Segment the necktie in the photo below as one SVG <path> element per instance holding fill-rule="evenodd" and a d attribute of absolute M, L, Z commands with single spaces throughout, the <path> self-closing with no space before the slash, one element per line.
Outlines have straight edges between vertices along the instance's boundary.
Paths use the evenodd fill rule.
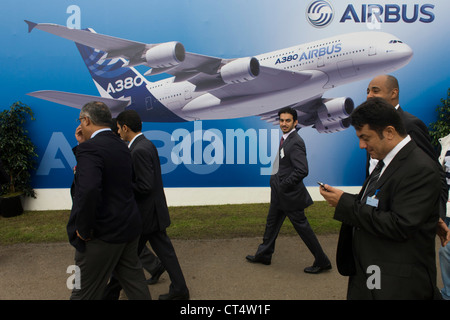
<path fill-rule="evenodd" d="M 367 183 L 365 191 L 361 200 L 363 204 L 366 202 L 367 197 L 372 196 L 374 195 L 376 188 L 376 183 L 380 177 L 381 171 L 384 165 L 384 163 L 381 159 L 369 177 L 368 183 Z"/>
<path fill-rule="evenodd" d="M 284 137 L 282 137 L 280 141 L 280 149 L 282 146 L 284 141 Z"/>

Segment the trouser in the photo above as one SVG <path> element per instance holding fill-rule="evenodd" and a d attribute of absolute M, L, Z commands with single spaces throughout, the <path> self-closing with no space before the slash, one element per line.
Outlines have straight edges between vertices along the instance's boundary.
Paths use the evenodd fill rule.
<path fill-rule="evenodd" d="M 71 299 L 75 300 L 80 299 L 102 299 L 103 294 L 108 281 L 112 273 L 116 276 L 129 300 L 146 300 L 151 299 L 150 293 L 147 286 L 142 266 L 137 254 L 138 238 L 130 242 L 117 244 L 112 243 L 108 243 L 98 239 L 91 240 L 86 242 L 86 247 L 85 252 L 75 251 L 75 264 L 80 268 L 80 288 L 73 288 Z"/>
<path fill-rule="evenodd" d="M 139 258 L 141 262 L 144 269 L 153 276 L 158 270 L 161 264 L 161 263 L 158 257 L 146 246 L 145 245 L 139 256 Z"/>
<path fill-rule="evenodd" d="M 174 248 L 165 230 L 163 231 L 159 231 L 148 234 L 142 235 L 139 242 L 138 252 L 140 253 L 148 240 L 153 250 L 165 268 L 171 280 L 169 293 L 182 294 L 187 292 L 188 290 L 183 273 Z"/>
<path fill-rule="evenodd" d="M 259 245 L 255 256 L 270 260 L 275 248 L 275 243 L 282 225 L 287 215 L 295 229 L 303 241 L 315 258 L 313 266 L 326 266 L 330 263 L 308 221 L 303 210 L 286 212 L 271 204 L 268 214 L 265 231 L 263 238 L 263 243 Z"/>
<path fill-rule="evenodd" d="M 152 275 L 158 270 L 161 264 L 159 258 L 155 256 L 151 250 L 145 245 L 139 255 L 140 260 L 144 269 Z M 102 300 L 117 300 L 119 299 L 122 288 L 119 282 L 113 273 L 108 284 L 105 289 L 105 291 Z"/>

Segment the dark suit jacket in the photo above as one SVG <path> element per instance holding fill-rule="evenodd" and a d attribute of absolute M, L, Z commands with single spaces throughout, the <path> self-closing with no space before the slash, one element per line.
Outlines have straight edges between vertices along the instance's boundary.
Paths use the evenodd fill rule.
<path fill-rule="evenodd" d="M 439 152 L 435 150 L 431 143 L 431 139 L 429 135 L 428 129 L 424 123 L 420 119 L 409 113 L 402 110 L 399 106 L 398 110 L 408 133 L 411 137 L 422 150 L 433 159 L 438 162 Z M 441 179 L 440 183 L 441 189 L 441 203 L 439 209 L 440 218 L 445 219 L 446 213 L 446 208 L 448 197 L 448 185 L 447 185 L 445 172 L 440 164 L 439 166 Z"/>
<path fill-rule="evenodd" d="M 142 224 L 136 202 L 133 195 L 132 184 L 132 169 L 131 156 L 127 147 L 113 132 L 99 132 L 95 137 L 81 144 L 74 148 L 77 163 L 72 191 L 73 204 L 67 228 L 70 243 L 79 251 L 84 251 L 85 243 L 76 236 L 76 229 L 84 239 L 95 238 L 112 243 L 124 243 L 132 240 L 141 234 Z"/>
<path fill-rule="evenodd" d="M 414 141 L 410 141 L 393 159 L 377 183 L 378 208 L 363 204 L 359 200 L 366 185 L 367 179 L 358 196 L 344 193 L 336 208 L 334 218 L 353 228 L 341 229 L 338 247 L 337 262 L 339 271 L 350 272 L 353 277 L 350 281 L 348 297 L 355 299 L 429 299 L 440 296 L 436 286 L 436 267 L 435 246 L 436 226 L 438 221 L 439 191 L 439 171 L 436 163 L 419 148 Z M 372 265 L 379 266 L 381 273 L 381 289 L 369 290 L 366 285 L 367 268 Z"/>
<path fill-rule="evenodd" d="M 271 192 L 271 203 L 277 205 L 280 209 L 290 211 L 297 211 L 302 210 L 311 205 L 313 201 L 302 180 L 308 175 L 308 164 L 306 154 L 306 148 L 303 140 L 295 130 L 287 138 L 284 142 L 278 153 L 277 158 L 273 166 L 274 170 L 270 180 Z"/>
<path fill-rule="evenodd" d="M 422 150 L 433 159 L 437 159 L 438 155 L 436 151 L 433 147 L 431 143 L 431 139 L 429 135 L 428 129 L 422 120 L 411 114 L 405 111 L 400 107 L 396 110 L 398 111 L 402 119 L 405 126 L 406 132 L 410 135 L 412 139 L 417 145 Z"/>
<path fill-rule="evenodd" d="M 165 195 L 163 185 L 159 155 L 154 144 L 143 135 L 139 135 L 135 140 L 130 147 L 133 165 L 133 188 L 136 200 L 143 219 L 143 233 L 146 234 L 158 231 L 164 231 L 170 224 L 170 219 Z"/>

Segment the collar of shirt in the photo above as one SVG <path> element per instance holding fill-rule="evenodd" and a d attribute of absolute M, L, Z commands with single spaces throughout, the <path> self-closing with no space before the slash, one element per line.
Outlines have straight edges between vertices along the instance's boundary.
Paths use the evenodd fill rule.
<path fill-rule="evenodd" d="M 90 138 L 91 138 L 91 139 L 95 137 L 98 133 L 106 131 L 113 131 L 109 128 L 102 128 L 104 129 L 100 129 L 96 131 L 92 134 Z"/>
<path fill-rule="evenodd" d="M 130 148 L 133 142 L 134 142 L 136 138 L 143 134 L 142 132 L 138 134 L 130 141 L 129 145 L 128 143 L 128 148 Z"/>
<path fill-rule="evenodd" d="M 385 170 L 393 159 L 397 154 L 407 143 L 411 141 L 411 139 L 409 135 L 407 135 L 404 139 L 397 144 L 385 157 L 383 160 L 384 164 L 384 166 L 382 169 L 380 176 L 384 173 Z"/>
<path fill-rule="evenodd" d="M 284 140 L 285 141 L 290 134 L 295 131 L 297 130 L 295 129 L 294 127 L 291 131 L 285 134 L 282 135 L 284 136 L 282 136 Z"/>

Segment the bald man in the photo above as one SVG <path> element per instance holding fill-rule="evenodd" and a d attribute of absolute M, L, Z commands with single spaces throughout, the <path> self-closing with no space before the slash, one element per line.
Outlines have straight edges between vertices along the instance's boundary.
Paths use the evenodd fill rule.
<path fill-rule="evenodd" d="M 400 114 L 406 128 L 407 132 L 420 148 L 427 154 L 435 160 L 437 157 L 437 153 L 432 145 L 427 126 L 418 118 L 410 113 L 407 112 L 402 109 L 399 104 L 399 87 L 398 80 L 394 77 L 390 75 L 379 75 L 372 79 L 367 88 L 367 99 L 375 97 L 379 97 L 385 99 L 390 104 L 395 107 Z"/>

